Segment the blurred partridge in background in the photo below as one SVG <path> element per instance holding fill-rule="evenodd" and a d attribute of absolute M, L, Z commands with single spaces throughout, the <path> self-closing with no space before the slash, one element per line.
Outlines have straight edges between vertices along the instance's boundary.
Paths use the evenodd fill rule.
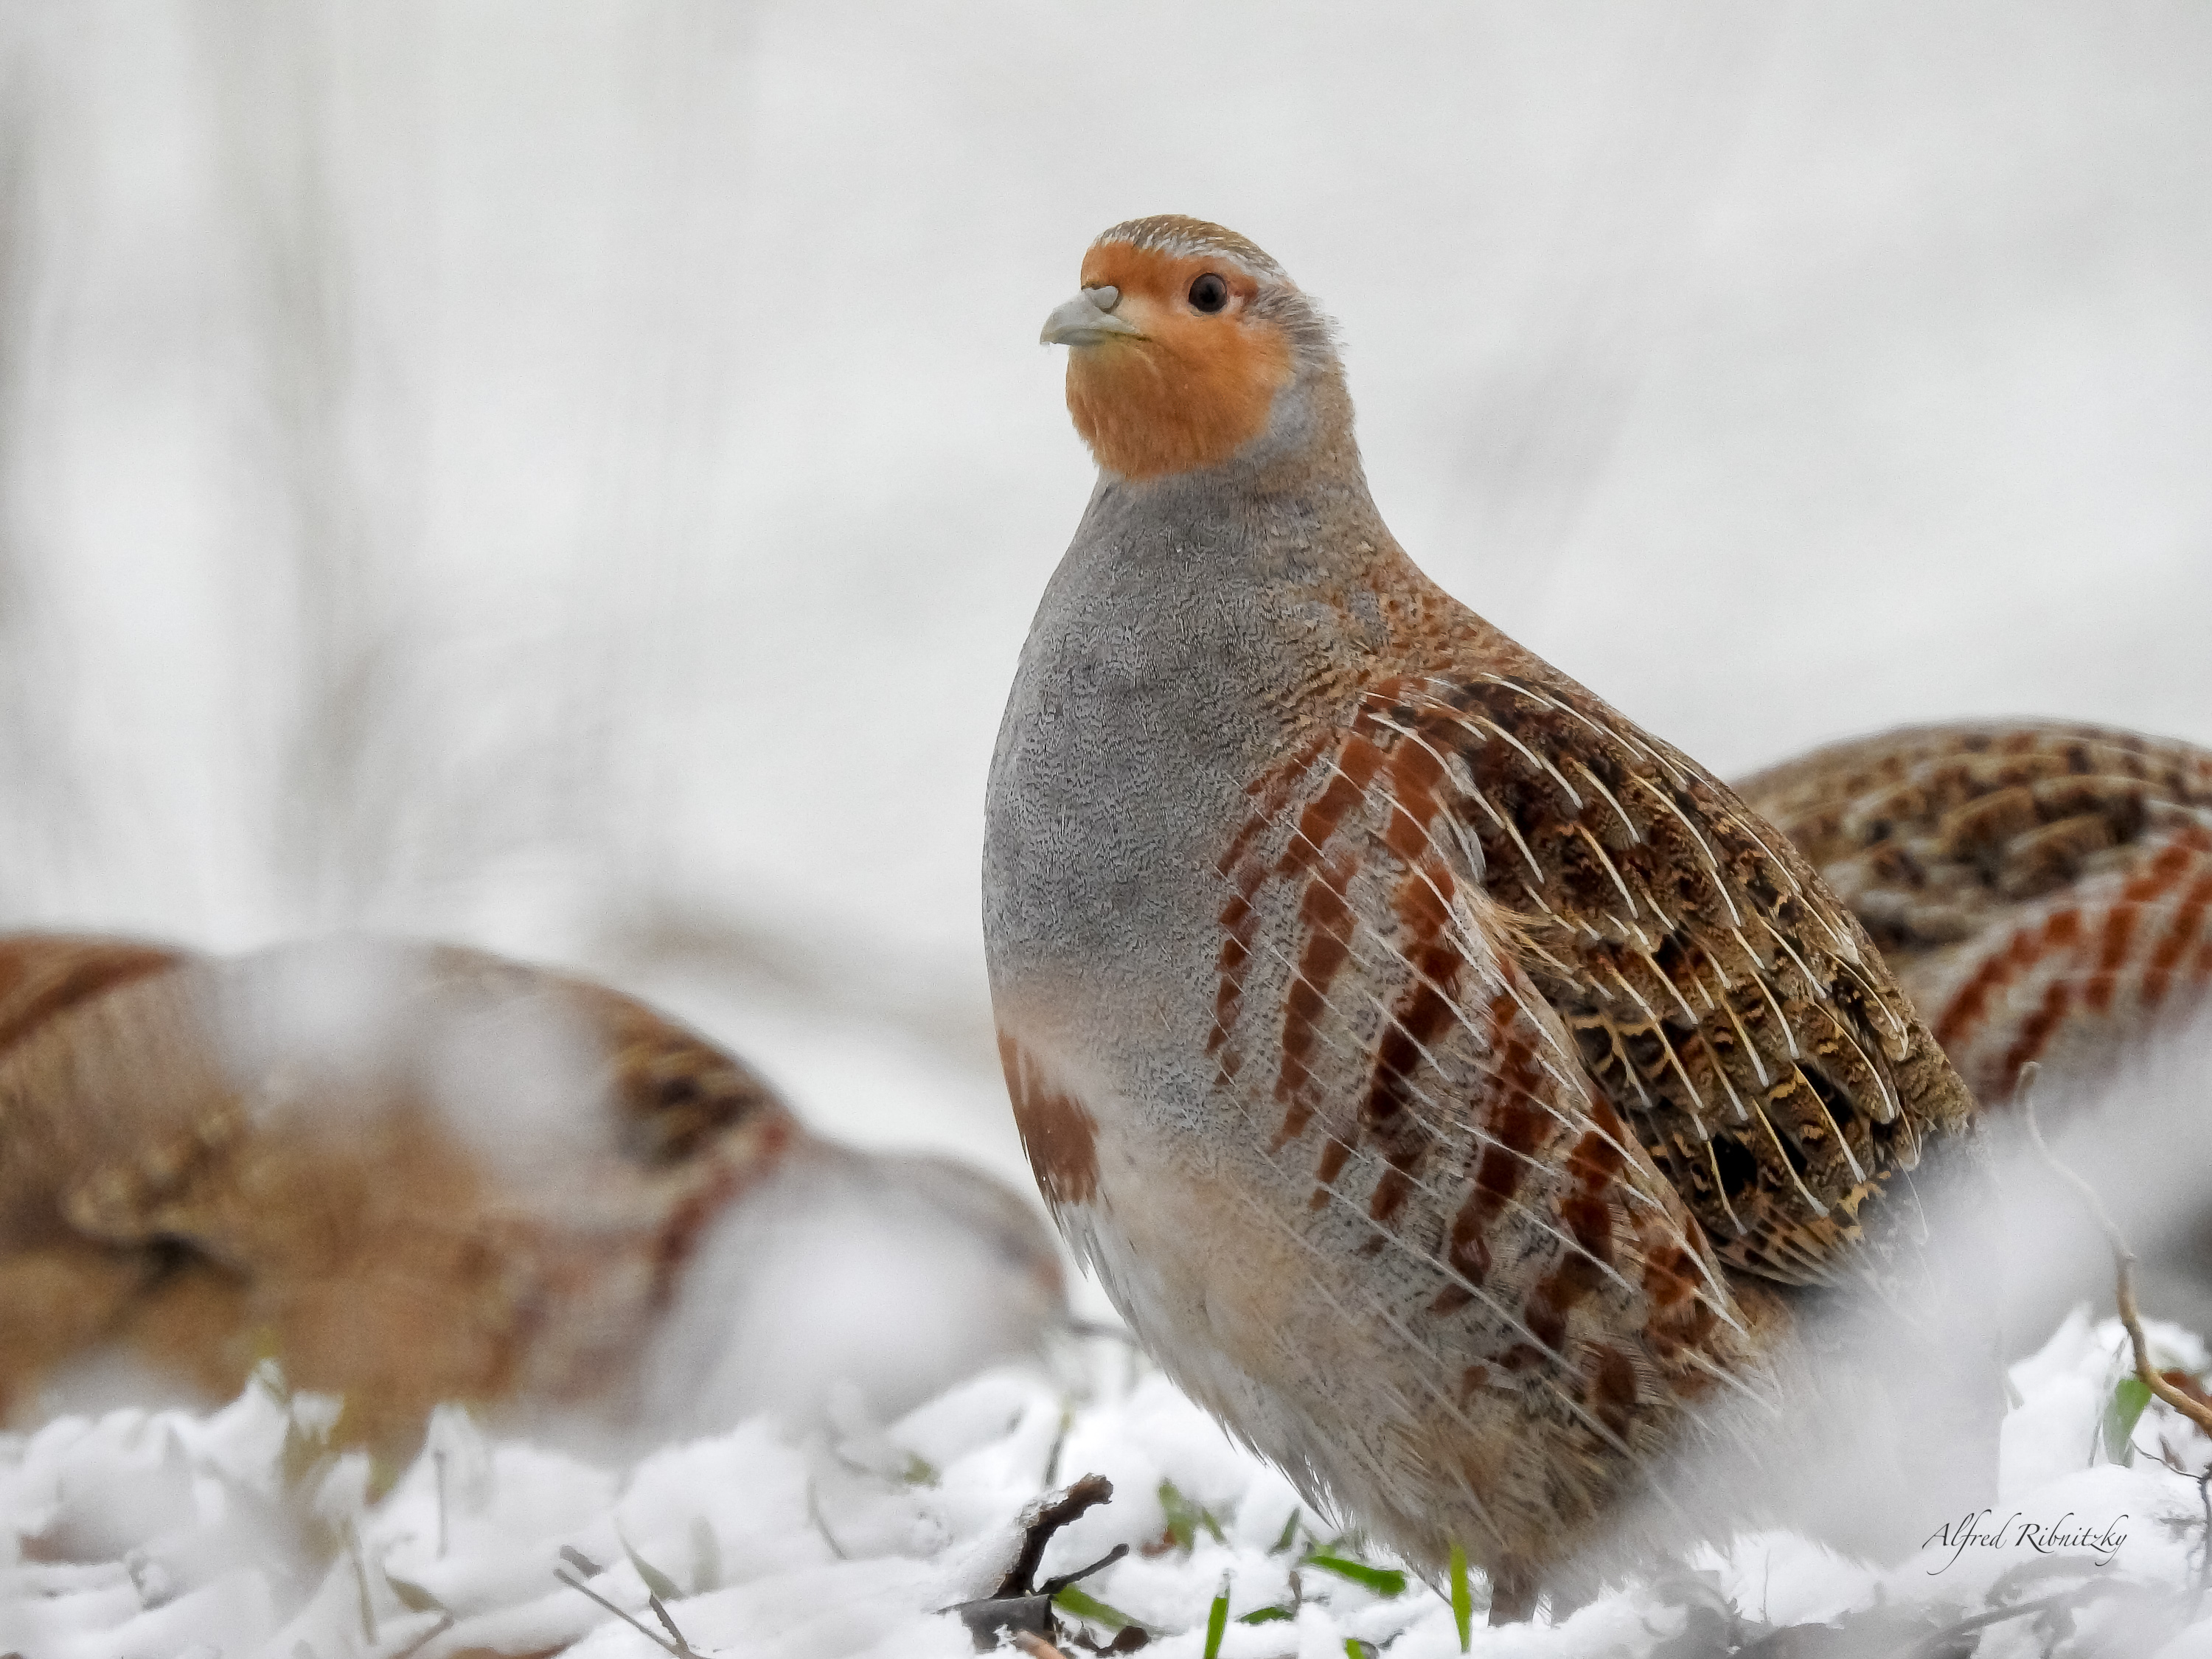
<path fill-rule="evenodd" d="M 1919 726 L 1838 744 L 1759 774 L 1737 786 L 1747 801 L 1787 833 L 1863 922 L 1983 1105 L 2008 1102 L 2029 1061 L 2061 1078 L 2104 1070 L 2160 1030 L 2188 1022 L 2212 991 L 2212 754 L 2186 744 L 2087 725 L 2019 721 Z"/>
<path fill-rule="evenodd" d="M 717 1431 L 763 1409 L 810 1421 L 837 1382 L 854 1383 L 874 1412 L 893 1415 L 992 1361 L 1034 1356 L 1065 1314 L 1058 1253 L 1029 1206 L 994 1180 L 949 1159 L 862 1153 L 811 1135 L 761 1079 L 732 1056 L 639 1002 L 597 985 L 466 949 L 368 939 L 335 939 L 227 960 L 114 939 L 19 935 L 0 944 L 0 1414 L 181 1389 L 227 1399 L 259 1358 L 276 1357 L 294 1384 L 344 1395 L 346 1437 L 404 1454 L 438 1401 L 465 1401 L 508 1421 L 618 1446 Z"/>
<path fill-rule="evenodd" d="M 1492 1578 L 1492 1620 L 1525 1616 L 1574 1560 L 1662 1549 L 1758 1500 L 1750 1481 L 1697 1481 L 1692 1455 L 1721 1456 L 1839 1357 L 1799 1328 L 1856 1291 L 1929 1318 L 1972 1255 L 1926 1249 L 1938 1174 L 1977 1171 L 1971 1097 L 1863 927 L 1794 845 L 1689 760 L 1505 637 L 1425 579 L 1393 540 L 1367 492 L 1330 326 L 1268 255 L 1219 226 L 1163 216 L 1107 231 L 1042 337 L 1070 347 L 1067 404 L 1101 470 L 1089 507 L 1036 617 L 1003 721 L 987 806 L 984 915 L 1003 1059 L 1023 1137 L 1055 1217 L 1153 1354 L 1237 1433 L 1431 1570 L 1457 1544 Z M 1942 1409 L 1875 1408 L 1927 1443 L 1905 1457 L 1933 1513 L 1992 1479 L 1996 1381 L 1987 1346 L 1966 1330 L 1902 1369 L 1860 1347 L 1869 1370 L 1942 1395 Z"/>

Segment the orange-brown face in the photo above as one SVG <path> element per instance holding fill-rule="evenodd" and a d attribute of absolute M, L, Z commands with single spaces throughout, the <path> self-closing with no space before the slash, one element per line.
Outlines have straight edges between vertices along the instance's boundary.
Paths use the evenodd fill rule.
<path fill-rule="evenodd" d="M 1237 264 L 1215 255 L 1184 255 L 1107 240 L 1091 247 L 1084 262 L 1080 280 L 1086 293 L 1109 288 L 1119 293 L 1109 309 L 1115 330 L 1071 337 L 1066 395 L 1075 425 L 1103 467 L 1133 479 L 1145 479 L 1213 465 L 1225 460 L 1266 428 L 1274 394 L 1292 378 L 1291 342 L 1273 322 L 1247 314 L 1260 284 Z"/>

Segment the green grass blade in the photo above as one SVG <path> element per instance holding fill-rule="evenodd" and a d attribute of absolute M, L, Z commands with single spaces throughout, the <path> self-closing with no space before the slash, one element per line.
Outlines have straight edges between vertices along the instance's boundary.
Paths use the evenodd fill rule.
<path fill-rule="evenodd" d="M 413 1613 L 447 1613 L 450 1611 L 438 1597 L 425 1587 L 386 1568 L 385 1579 L 403 1605 Z"/>
<path fill-rule="evenodd" d="M 651 1595 L 659 1596 L 665 1601 L 683 1600 L 683 1592 L 667 1575 L 653 1566 L 641 1556 L 617 1526 L 616 1534 L 631 1565 Z"/>
<path fill-rule="evenodd" d="M 1471 1651 L 1472 1605 L 1468 1560 L 1463 1547 L 1455 1541 L 1451 1549 L 1449 1565 L 1449 1586 L 1451 1607 L 1461 1653 L 1466 1654 Z"/>
<path fill-rule="evenodd" d="M 2152 1395 L 2149 1388 L 2138 1377 L 2131 1376 L 2121 1379 L 2115 1387 L 2104 1416 L 2104 1439 L 2108 1461 L 2131 1467 L 2133 1460 L 2132 1434 Z"/>
<path fill-rule="evenodd" d="M 1316 1553 L 1305 1556 L 1304 1563 L 1340 1577 L 1385 1598 L 1395 1597 L 1405 1591 L 1407 1581 L 1406 1573 L 1399 1570 L 1381 1568 L 1334 1555 Z"/>
<path fill-rule="evenodd" d="M 1162 1480 L 1158 1494 L 1166 1517 L 1168 1534 L 1176 1548 L 1187 1551 L 1192 1548 L 1201 1528 L 1216 1542 L 1225 1542 L 1225 1535 L 1217 1518 L 1203 1506 L 1190 1501 L 1170 1480 Z"/>
<path fill-rule="evenodd" d="M 1069 1585 L 1060 1590 L 1053 1598 L 1054 1607 L 1071 1616 L 1096 1623 L 1117 1632 L 1137 1623 L 1133 1618 L 1074 1585 Z"/>
<path fill-rule="evenodd" d="M 1221 1589 L 1213 1600 L 1208 1615 L 1203 1659 L 1218 1659 L 1228 1619 L 1229 1596 L 1229 1579 L 1224 1574 Z"/>

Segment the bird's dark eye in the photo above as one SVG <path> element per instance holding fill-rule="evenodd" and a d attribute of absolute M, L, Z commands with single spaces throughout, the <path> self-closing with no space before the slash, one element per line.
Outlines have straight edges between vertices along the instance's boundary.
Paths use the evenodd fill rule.
<path fill-rule="evenodd" d="M 1220 276 L 1209 272 L 1196 277 L 1188 291 L 1188 298 L 1194 309 L 1206 313 L 1219 313 L 1226 305 L 1230 296 L 1229 286 Z"/>

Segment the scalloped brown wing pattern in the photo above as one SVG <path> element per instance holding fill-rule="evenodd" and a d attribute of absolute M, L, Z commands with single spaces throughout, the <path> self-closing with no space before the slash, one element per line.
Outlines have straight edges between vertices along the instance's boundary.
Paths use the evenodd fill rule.
<path fill-rule="evenodd" d="M 1760 1374 L 1752 1338 L 1701 1231 L 1604 1095 L 1591 1087 L 1571 1036 L 1523 968 L 1511 918 L 1482 890 L 1462 767 L 1410 706 L 1411 688 L 1382 686 L 1346 729 L 1318 735 L 1251 788 L 1252 810 L 1220 862 L 1226 891 L 1211 1047 L 1220 1109 L 1243 1115 L 1311 1231 L 1330 1234 L 1328 1258 L 1358 1263 L 1358 1295 L 1401 1335 L 1425 1350 L 1463 1433 L 1432 1454 L 1449 1460 L 1505 1537 L 1589 1517 L 1629 1467 L 1668 1446 L 1682 1409 L 1716 1386 L 1754 1387 Z M 1504 1453 L 1531 1432 L 1550 1437 L 1556 1455 L 1534 1460 Z"/>
<path fill-rule="evenodd" d="M 1636 1134 L 1730 1265 L 1788 1284 L 1891 1272 L 1890 1254 L 1921 1236 L 1911 1194 L 1869 1230 L 1866 1201 L 1920 1164 L 1923 1140 L 1965 1131 L 1972 1104 L 1862 931 L 1780 835 L 1759 823 L 1724 787 L 1570 683 L 1488 676 L 1391 679 L 1372 686 L 1342 743 L 1312 760 L 1333 781 L 1304 809 L 1317 821 L 1284 856 L 1302 860 L 1301 940 L 1286 975 L 1280 1025 L 1282 1133 L 1297 1134 L 1311 1107 L 1304 1070 L 1328 1027 L 1315 1017 L 1346 951 L 1344 864 L 1326 834 L 1370 794 L 1391 803 L 1379 838 L 1410 872 L 1397 893 L 1366 900 L 1395 915 L 1407 945 L 1409 990 L 1376 1028 L 1363 1112 L 1389 1119 L 1396 1054 L 1416 1053 L 1458 1006 L 1448 971 L 1467 953 L 1442 922 L 1437 872 L 1478 873 L 1493 931 L 1570 1037 L 1571 1053 L 1544 1060 L 1584 1073 Z M 1251 968 L 1246 914 L 1231 901 L 1219 991 L 1224 1029 L 1233 1024 Z M 1224 1066 L 1234 1071 L 1246 1046 L 1222 1037 Z M 1231 856 L 1249 884 L 1253 854 L 1241 847 Z"/>
<path fill-rule="evenodd" d="M 2073 1072 L 2103 1067 L 2158 1029 L 2199 1016 L 2212 1004 L 2212 752 L 2179 742 L 2081 724 L 1996 721 L 1905 729 L 1838 744 L 1747 780 L 1742 790 L 1796 842 L 1866 926 L 1978 1097 L 1992 1105 L 2009 1099 L 2031 1060 Z"/>

